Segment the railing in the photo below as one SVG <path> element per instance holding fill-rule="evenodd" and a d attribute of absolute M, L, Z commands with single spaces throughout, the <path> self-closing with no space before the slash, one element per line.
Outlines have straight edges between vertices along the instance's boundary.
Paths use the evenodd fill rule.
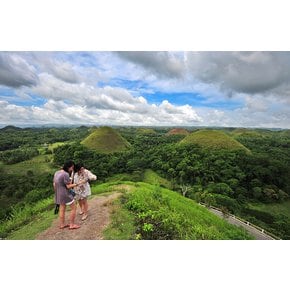
<path fill-rule="evenodd" d="M 260 232 L 265 234 L 271 237 L 276 240 L 280 240 L 282 239 L 278 237 L 272 233 L 271 233 L 264 229 L 250 222 L 243 219 L 242 218 L 229 213 L 225 214 L 228 216 L 230 216 L 234 219 L 236 219 L 245 224 L 249 226 L 251 226 L 255 228 L 260 231 Z M 214 209 L 218 211 L 222 214 L 224 215 L 224 214 L 221 209 L 210 205 L 204 204 L 206 203 L 199 202 L 199 204 L 205 207 Z"/>

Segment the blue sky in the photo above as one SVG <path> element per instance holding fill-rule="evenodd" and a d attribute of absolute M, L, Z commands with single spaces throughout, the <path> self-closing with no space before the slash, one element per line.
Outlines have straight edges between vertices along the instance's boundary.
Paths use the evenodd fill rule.
<path fill-rule="evenodd" d="M 80 124 L 91 125 L 186 126 L 221 126 L 290 128 L 290 52 L 231 52 L 135 51 L 121 52 L 101 51 L 57 52 L 51 51 L 11 52 L 0 52 L 0 126 L 13 125 L 24 126 L 53 124 L 76 125 Z"/>

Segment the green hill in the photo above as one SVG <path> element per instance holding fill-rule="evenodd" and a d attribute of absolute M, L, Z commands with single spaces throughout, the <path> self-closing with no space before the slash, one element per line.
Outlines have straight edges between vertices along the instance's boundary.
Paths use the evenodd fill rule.
<path fill-rule="evenodd" d="M 99 128 L 98 128 L 94 131 L 80 143 L 84 144 L 83 145 L 90 149 L 92 149 L 98 152 L 107 154 L 117 152 L 123 151 L 129 148 L 130 147 L 130 143 L 126 140 L 116 131 L 112 128 L 108 127 L 101 127 Z"/>
<path fill-rule="evenodd" d="M 186 129 L 180 128 L 173 128 L 175 129 L 171 129 L 169 132 L 168 131 L 166 135 L 189 135 L 189 133 Z"/>
<path fill-rule="evenodd" d="M 156 131 L 154 129 L 148 128 L 140 128 L 137 130 L 137 134 L 156 134 Z"/>
<path fill-rule="evenodd" d="M 196 132 L 192 133 L 184 138 L 184 139 L 180 141 L 180 144 L 196 144 L 202 147 L 210 149 L 215 149 L 220 150 L 218 149 L 235 150 L 243 150 L 249 154 L 250 150 L 240 143 L 224 133 L 225 132 L 214 130 L 201 130 Z"/>
<path fill-rule="evenodd" d="M 231 133 L 232 136 L 235 137 L 245 137 L 262 138 L 263 136 L 263 134 L 262 134 L 256 130 L 247 129 L 243 128 L 240 128 L 233 130 Z"/>
<path fill-rule="evenodd" d="M 252 239 L 245 230 L 232 225 L 220 218 L 216 216 L 207 209 L 194 201 L 183 197 L 178 193 L 158 186 L 140 182 L 136 183 L 131 182 L 126 185 L 131 189 L 126 191 L 122 198 L 122 203 L 116 208 L 112 218 L 112 222 L 105 232 L 106 239 L 134 239 L 157 240 L 209 240 Z M 116 185 L 113 190 L 118 190 L 118 187 L 124 189 L 124 185 Z"/>

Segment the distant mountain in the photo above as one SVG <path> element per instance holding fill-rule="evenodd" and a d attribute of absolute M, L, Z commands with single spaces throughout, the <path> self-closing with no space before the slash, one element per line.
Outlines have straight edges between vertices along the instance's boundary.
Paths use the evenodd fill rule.
<path fill-rule="evenodd" d="M 81 142 L 83 145 L 90 149 L 92 149 L 98 152 L 107 154 L 117 152 L 123 151 L 127 149 L 131 146 L 129 142 L 120 135 L 117 131 L 110 127 L 102 127 L 95 129 L 92 133 Z"/>
<path fill-rule="evenodd" d="M 199 131 L 192 133 L 184 138 L 184 139 L 180 141 L 180 144 L 196 144 L 202 147 L 210 149 L 218 149 L 239 150 L 243 150 L 248 153 L 250 153 L 250 150 L 243 145 L 242 144 L 231 137 L 225 134 L 224 132 L 215 130 L 199 130 Z"/>
<path fill-rule="evenodd" d="M 173 128 L 175 129 L 171 129 L 168 133 L 167 131 L 166 135 L 188 135 L 190 134 L 189 131 L 185 130 L 187 129 L 181 128 Z"/>
<path fill-rule="evenodd" d="M 0 130 L 3 131 L 21 131 L 22 129 L 22 128 L 11 125 L 7 125 L 9 126 L 6 126 L 1 129 Z"/>

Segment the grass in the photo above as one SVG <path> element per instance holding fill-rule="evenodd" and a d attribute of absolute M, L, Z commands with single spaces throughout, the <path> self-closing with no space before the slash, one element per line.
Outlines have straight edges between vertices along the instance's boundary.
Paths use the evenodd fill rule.
<path fill-rule="evenodd" d="M 117 131 L 109 127 L 100 127 L 94 131 L 80 143 L 84 144 L 83 145 L 90 149 L 92 149 L 100 153 L 104 153 L 106 154 L 123 151 L 128 149 L 130 146 L 129 142 L 122 137 Z"/>
<path fill-rule="evenodd" d="M 275 215 L 282 214 L 290 218 L 290 200 L 286 201 L 282 202 L 284 203 L 274 203 L 270 204 L 256 203 L 249 204 L 249 207 L 254 209 L 259 210 L 270 213 L 270 214 Z"/>
<path fill-rule="evenodd" d="M 61 146 L 65 144 L 69 144 L 66 142 L 54 142 L 56 143 L 49 144 L 48 149 L 52 151 L 53 153 L 54 149 L 55 149 L 60 146 Z"/>
<path fill-rule="evenodd" d="M 231 225 L 224 220 L 211 213 L 205 208 L 190 200 L 183 197 L 177 193 L 163 188 L 148 184 L 139 182 L 130 184 L 134 189 L 126 193 L 123 197 L 123 203 L 115 211 L 113 215 L 113 220 L 118 221 L 111 224 L 107 231 L 107 237 L 115 239 L 114 233 L 117 233 L 117 238 L 122 232 L 127 239 L 185 239 L 220 239 L 224 240 L 229 239 L 251 239 L 252 237 L 243 229 Z M 128 223 L 131 226 L 127 233 L 121 226 Z M 132 221 L 132 217 L 134 217 L 134 232 L 131 227 Z"/>
<path fill-rule="evenodd" d="M 42 228 L 45 226 L 55 218 L 52 213 L 53 211 L 53 201 L 51 197 L 40 201 L 32 205 L 28 204 L 21 208 L 13 208 L 11 216 L 8 220 L 1 222 L 0 227 L 0 238 L 13 239 L 11 238 L 18 239 L 33 239 L 32 233 L 36 234 L 40 231 L 39 228 L 39 224 L 42 224 Z M 42 220 L 41 216 L 46 217 L 45 213 L 48 213 L 49 211 L 52 218 L 47 220 L 48 216 Z M 40 222 L 38 221 L 43 220 Z"/>
<path fill-rule="evenodd" d="M 250 153 L 250 150 L 248 149 L 243 145 L 234 139 L 230 137 L 223 132 L 214 130 L 199 130 L 199 131 L 192 133 L 184 138 L 184 139 L 180 141 L 180 144 L 195 144 L 200 145 L 200 146 L 205 148 L 219 150 L 219 149 L 236 150 L 243 150 L 248 153 Z"/>
<path fill-rule="evenodd" d="M 167 180 L 159 176 L 157 173 L 150 169 L 146 169 L 144 173 L 144 175 L 143 182 L 148 183 L 154 185 L 159 185 L 166 188 L 170 189 L 171 187 L 171 183 Z"/>
<path fill-rule="evenodd" d="M 34 240 L 39 233 L 45 230 L 49 227 L 50 227 L 53 221 L 57 216 L 53 215 L 52 211 L 46 211 L 35 216 L 33 220 L 27 224 L 15 231 L 14 231 L 6 237 L 6 239 L 11 240 Z"/>
<path fill-rule="evenodd" d="M 103 235 L 104 235 L 104 239 L 109 240 L 127 240 L 131 239 L 134 235 L 135 232 L 134 219 L 133 215 L 121 206 L 120 200 L 116 200 L 111 215 L 111 222 L 108 227 L 104 230 Z"/>
<path fill-rule="evenodd" d="M 51 161 L 52 155 L 39 155 L 29 160 L 10 165 L 3 165 L 2 163 L 1 167 L 5 170 L 3 171 L 8 174 L 25 175 L 28 170 L 32 171 L 35 175 L 46 173 L 54 173 L 57 168 L 53 167 L 53 166 L 50 161 Z"/>

